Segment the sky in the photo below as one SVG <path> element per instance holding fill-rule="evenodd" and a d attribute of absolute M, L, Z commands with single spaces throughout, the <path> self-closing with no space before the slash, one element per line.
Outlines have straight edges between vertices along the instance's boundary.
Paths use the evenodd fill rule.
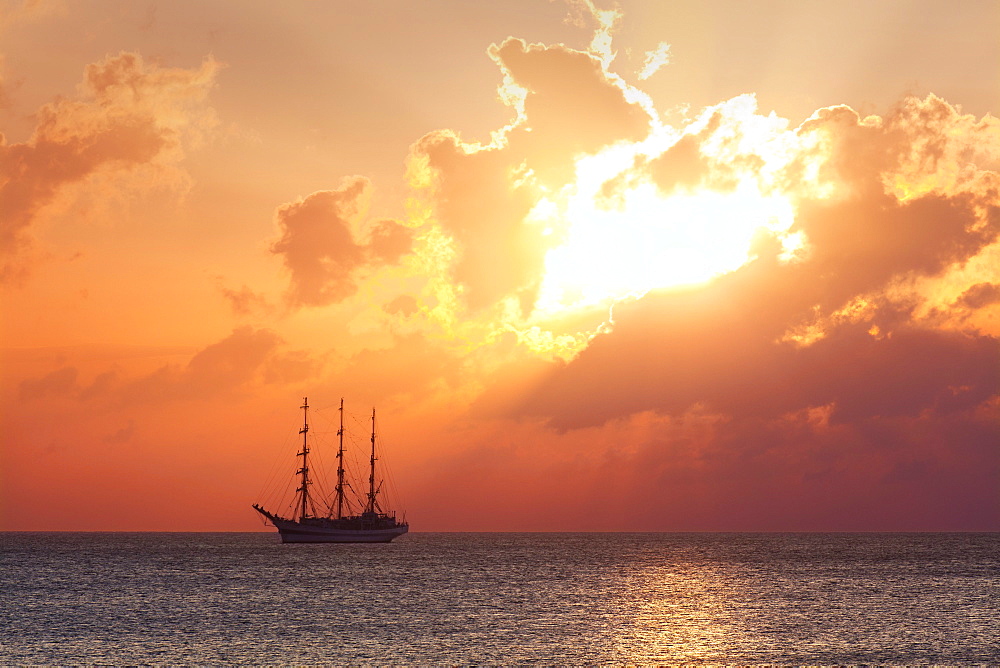
<path fill-rule="evenodd" d="M 879 1 L 869 3 L 593 0 L 248 2 L 10 0 L 0 1 L 0 530 L 264 531 L 252 505 L 295 472 L 303 396 L 308 398 L 318 468 L 332 464 L 342 397 L 351 457 L 364 460 L 372 406 L 377 407 L 380 457 L 390 468 L 394 504 L 418 531 L 1000 531 L 1000 51 L 998 2 Z"/>

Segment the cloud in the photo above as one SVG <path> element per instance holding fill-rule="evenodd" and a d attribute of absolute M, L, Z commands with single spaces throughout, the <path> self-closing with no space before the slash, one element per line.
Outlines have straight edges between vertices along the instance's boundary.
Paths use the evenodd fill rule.
<path fill-rule="evenodd" d="M 873 116 L 862 119 L 853 109 L 843 105 L 819 110 L 798 129 L 799 135 L 816 138 L 815 150 L 823 154 L 823 174 L 828 179 L 839 182 L 841 193 L 852 193 L 859 188 L 880 186 L 886 192 L 901 200 L 907 200 L 929 194 L 952 195 L 967 192 L 995 199 L 997 190 L 997 170 L 1000 166 L 1000 119 L 987 115 L 980 119 L 960 113 L 958 108 L 931 93 L 925 99 L 906 97 L 884 118 Z"/>
<path fill-rule="evenodd" d="M 993 336 L 940 331 L 910 321 L 911 311 L 884 298 L 863 302 L 867 310 L 823 321 L 821 335 L 807 346 L 797 345 L 783 334 L 821 309 L 837 309 L 850 297 L 878 287 L 892 276 L 889 270 L 870 271 L 870 263 L 858 263 L 858 274 L 848 271 L 857 256 L 848 253 L 831 257 L 818 250 L 812 262 L 791 264 L 780 262 L 776 246 L 765 256 L 701 289 L 653 293 L 633 303 L 617 306 L 612 331 L 597 336 L 573 361 L 552 367 L 550 375 L 527 398 L 522 407 L 524 414 L 548 416 L 556 427 L 574 429 L 649 410 L 678 415 L 700 404 L 727 415 L 754 415 L 776 419 L 787 412 L 832 405 L 832 420 L 846 420 L 973 408 L 1000 392 L 996 363 L 1000 350 Z M 900 250 L 900 269 L 939 268 L 944 261 L 928 262 L 921 253 L 915 259 L 908 247 Z"/>
<path fill-rule="evenodd" d="M 666 415 L 649 411 L 566 432 L 549 432 L 532 420 L 480 424 L 480 432 L 455 434 L 456 441 L 468 446 L 434 464 L 420 493 L 457 530 L 473 521 L 506 530 L 690 530 L 694 531 L 923 530 L 982 530 L 994 525 L 999 503 L 995 495 L 996 455 L 996 412 L 871 419 L 852 423 L 831 423 L 824 407 L 787 414 L 779 420 L 727 416 L 698 407 L 679 415 Z M 484 505 L 456 520 L 446 511 L 449 496 L 440 494 L 441 485 L 454 494 L 491 498 L 519 491 L 500 511 Z M 459 487 L 444 482 L 461 480 Z"/>
<path fill-rule="evenodd" d="M 229 303 L 234 313 L 240 316 L 247 316 L 257 313 L 268 313 L 272 308 L 264 296 L 253 291 L 248 286 L 244 285 L 239 289 L 234 289 L 226 287 L 220 284 L 219 289 L 223 296 Z"/>
<path fill-rule="evenodd" d="M 500 96 L 518 112 L 515 121 L 495 134 L 490 145 L 464 142 L 454 131 L 442 130 L 427 134 L 412 146 L 408 162 L 408 178 L 427 203 L 427 217 L 437 223 L 458 243 L 452 278 L 460 285 L 461 302 L 474 311 L 490 308 L 509 298 L 518 299 L 527 313 L 536 295 L 546 252 L 551 246 L 543 228 L 526 220 L 543 190 L 564 187 L 574 179 L 577 159 L 615 144 L 642 140 L 650 133 L 654 121 L 643 106 L 629 97 L 627 85 L 618 77 L 609 73 L 604 62 L 593 54 L 560 46 L 530 44 L 512 37 L 488 50 L 506 78 Z"/>
<path fill-rule="evenodd" d="M 523 222 L 533 204 L 529 186 L 515 184 L 516 177 L 510 157 L 500 148 L 477 150 L 466 145 L 453 133 L 439 132 L 425 136 L 411 150 L 410 168 L 411 179 L 419 168 L 431 186 L 434 214 L 445 230 L 459 244 L 458 259 L 454 267 L 454 279 L 463 286 L 465 299 L 472 309 L 485 308 L 520 290 L 531 290 L 537 277 L 544 254 L 544 242 L 539 231 Z"/>
<path fill-rule="evenodd" d="M 368 252 L 370 260 L 386 264 L 397 264 L 403 256 L 410 253 L 413 249 L 413 243 L 412 232 L 407 228 L 392 220 L 382 220 L 376 222 L 372 228 L 368 245 Z"/>
<path fill-rule="evenodd" d="M 88 402 L 114 405 L 185 400 L 198 400 L 238 392 L 257 385 L 294 383 L 317 373 L 322 366 L 312 355 L 300 350 L 286 350 L 282 338 L 272 330 L 242 326 L 235 329 L 226 337 L 199 350 L 183 365 L 167 364 L 141 375 L 129 377 L 117 368 L 98 373 L 89 384 L 80 382 L 81 375 L 76 366 L 65 366 L 39 377 L 22 380 L 19 385 L 19 399 L 24 402 L 35 402 L 50 398 L 65 398 Z"/>
<path fill-rule="evenodd" d="M 451 272 L 462 303 L 474 313 L 489 311 L 525 344 L 539 330 L 555 341 L 559 318 L 534 310 L 547 299 L 595 289 L 598 298 L 577 302 L 591 307 L 616 300 L 612 325 L 577 338 L 576 358 L 531 369 L 530 380 L 487 391 L 477 404 L 522 419 L 544 418 L 556 429 L 590 428 L 648 411 L 674 417 L 702 407 L 728 419 L 766 418 L 776 430 L 786 415 L 824 409 L 831 424 L 973 413 L 996 396 L 994 335 L 966 325 L 964 331 L 945 328 L 925 316 L 925 287 L 992 249 L 1000 232 L 1000 200 L 996 169 L 1000 155 L 1000 124 L 990 116 L 975 120 L 939 97 L 907 98 L 884 117 L 864 117 L 845 105 L 821 109 L 796 128 L 774 114 L 760 114 L 753 95 L 744 95 L 708 108 L 676 133 L 663 132 L 630 87 L 610 71 L 611 47 L 586 52 L 511 38 L 489 50 L 505 77 L 501 96 L 518 114 L 488 145 L 467 142 L 449 129 L 427 134 L 411 148 L 408 165 L 411 182 L 426 202 L 422 224 L 436 224 L 456 242 Z M 698 259 L 708 237 L 721 247 L 736 241 L 726 262 L 681 288 L 671 289 L 654 265 L 707 265 L 713 251 Z M 994 280 L 987 276 L 954 301 L 955 309 L 992 304 Z M 547 293 L 558 261 L 580 268 L 567 275 L 576 281 Z M 621 275 L 643 274 L 648 283 L 616 286 L 617 294 L 596 290 Z M 413 314 L 418 300 L 394 301 L 390 312 Z M 589 234 L 576 257 L 568 252 L 578 228 Z M 650 68 L 669 52 L 663 44 L 649 59 Z M 513 298 L 519 309 L 502 310 Z M 644 234 L 658 226 L 665 235 Z M 601 27 L 610 36 L 614 20 Z"/>
<path fill-rule="evenodd" d="M 137 166 L 160 160 L 177 160 L 183 135 L 198 137 L 215 119 L 203 106 L 221 65 L 210 57 L 197 69 L 168 68 L 146 63 L 139 54 L 123 52 L 87 66 L 77 97 L 59 99 L 42 107 L 37 113 L 38 123 L 33 135 L 27 142 L 15 144 L 0 143 L 0 252 L 3 258 L 0 280 L 9 279 L 26 271 L 17 258 L 29 245 L 28 229 L 40 211 L 65 185 L 81 181 L 100 170 L 132 170 Z"/>
<path fill-rule="evenodd" d="M 284 384 L 298 382 L 318 372 L 322 365 L 309 353 L 299 350 L 286 350 L 283 339 L 272 330 L 241 326 L 223 339 L 207 346 L 195 354 L 183 367 L 175 365 L 164 366 L 151 373 L 123 384 L 116 392 L 124 402 L 155 402 L 185 400 L 196 400 L 238 393 L 265 384 Z"/>
<path fill-rule="evenodd" d="M 234 330 L 227 338 L 206 347 L 193 356 L 178 378 L 178 384 L 183 390 L 183 394 L 195 394 L 207 391 L 236 387 L 249 383 L 263 365 L 273 357 L 281 341 L 280 337 L 272 331 L 255 329 L 248 327 L 241 327 Z"/>
<path fill-rule="evenodd" d="M 280 206 L 275 218 L 281 235 L 271 246 L 271 251 L 280 256 L 291 273 L 291 284 L 287 297 L 290 303 L 297 306 L 320 306 L 338 302 L 354 294 L 357 289 L 356 271 L 367 266 L 394 263 L 410 250 L 411 237 L 408 229 L 391 220 L 378 221 L 373 224 L 367 244 L 356 241 L 354 231 L 362 226 L 367 216 L 372 187 L 370 181 L 362 177 L 344 179 L 338 190 L 316 192 L 296 202 Z"/>
<path fill-rule="evenodd" d="M 1000 302 L 1000 285 L 986 282 L 975 284 L 966 290 L 959 298 L 958 303 L 962 306 L 973 309 L 979 309 Z"/>
<path fill-rule="evenodd" d="M 663 192 L 669 193 L 682 189 L 690 189 L 698 185 L 709 173 L 710 165 L 700 150 L 701 141 L 697 134 L 684 136 L 663 153 L 648 161 L 648 169 L 653 180 Z"/>
<path fill-rule="evenodd" d="M 977 215 L 971 195 L 948 197 L 929 195 L 902 203 L 880 193 L 871 194 L 838 203 L 818 202 L 803 206 L 793 231 L 801 230 L 809 241 L 811 256 L 799 273 L 816 286 L 818 303 L 832 311 L 856 295 L 881 288 L 892 278 L 908 272 L 926 275 L 938 274 L 951 265 L 966 261 L 995 239 L 1000 228 L 1000 210 L 994 208 L 982 219 Z"/>
<path fill-rule="evenodd" d="M 530 45 L 519 39 L 512 38 L 490 48 L 490 54 L 516 87 L 523 89 L 523 122 L 508 133 L 510 151 L 519 156 L 545 181 L 558 185 L 571 177 L 575 159 L 582 154 L 592 154 L 614 143 L 639 141 L 649 135 L 653 120 L 641 104 L 629 98 L 627 85 L 616 75 L 612 75 L 595 55 L 561 46 Z"/>
<path fill-rule="evenodd" d="M 669 44 L 661 42 L 655 50 L 646 53 L 645 61 L 641 70 L 637 75 L 639 80 L 646 80 L 662 68 L 669 63 Z"/>
<path fill-rule="evenodd" d="M 700 404 L 726 415 L 754 415 L 776 419 L 788 412 L 831 404 L 835 420 L 863 417 L 866 409 L 880 415 L 911 414 L 924 410 L 974 406 L 998 392 L 993 361 L 998 352 L 995 338 L 925 330 L 906 324 L 904 315 L 885 309 L 870 320 L 841 324 L 812 345 L 801 347 L 780 338 L 788 322 L 800 314 L 795 303 L 801 302 L 778 274 L 748 288 L 733 281 L 719 281 L 717 287 L 688 294 L 650 294 L 638 302 L 616 308 L 614 330 L 597 337 L 573 362 L 553 368 L 548 378 L 526 397 L 521 409 L 525 414 L 548 416 L 557 428 L 576 428 L 600 423 L 650 409 L 676 416 Z M 744 279 L 755 267 L 737 272 L 733 279 Z"/>
<path fill-rule="evenodd" d="M 615 304 L 611 326 L 594 335 L 575 357 L 533 369 L 529 382 L 490 387 L 478 401 L 525 425 L 542 420 L 561 439 L 589 439 L 593 433 L 605 433 L 607 455 L 605 488 L 628 489 L 650 512 L 634 511 L 617 496 L 593 515 L 616 527 L 626 517 L 637 526 L 772 530 L 884 528 L 989 527 L 998 514 L 994 477 L 999 473 L 995 444 L 1000 437 L 1000 335 L 986 318 L 973 322 L 965 314 L 997 303 L 997 273 L 989 268 L 1000 230 L 1000 195 L 996 185 L 994 119 L 971 119 L 935 97 L 905 101 L 884 118 L 863 118 L 847 107 L 824 108 L 796 129 L 759 115 L 743 101 L 708 110 L 666 148 L 638 154 L 598 190 L 609 206 L 622 206 L 631 190 L 649 179 L 666 199 L 712 189 L 721 192 L 750 181 L 764 192 L 780 195 L 794 204 L 787 227 L 761 228 L 745 264 L 700 285 L 660 289 Z M 956 296 L 943 300 L 934 294 L 939 284 Z M 793 254 L 785 243 L 793 236 L 802 242 Z M 738 209 L 726 212 L 735 217 L 752 215 Z"/>
<path fill-rule="evenodd" d="M 19 397 L 21 401 L 30 401 L 44 398 L 51 395 L 64 395 L 75 391 L 77 382 L 78 372 L 75 367 L 64 367 L 51 372 L 40 378 L 23 380 L 19 385 Z"/>
<path fill-rule="evenodd" d="M 118 429 L 104 438 L 104 442 L 110 444 L 121 444 L 130 442 L 133 438 L 136 430 L 135 425 L 135 421 L 131 419 L 127 421 L 126 426 Z"/>

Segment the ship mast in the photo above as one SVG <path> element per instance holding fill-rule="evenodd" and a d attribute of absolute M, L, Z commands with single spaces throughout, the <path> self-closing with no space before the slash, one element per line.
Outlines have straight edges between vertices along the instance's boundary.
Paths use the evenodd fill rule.
<path fill-rule="evenodd" d="M 343 506 L 344 494 L 343 490 L 344 482 L 343 451 L 343 436 L 344 432 L 343 419 L 343 398 L 341 398 L 339 412 L 340 410 L 340 426 L 338 432 L 339 445 L 337 454 L 338 462 L 336 496 L 336 515 L 337 519 L 343 519 Z"/>
<path fill-rule="evenodd" d="M 298 455 L 302 457 L 302 465 L 297 473 L 301 475 L 301 486 L 297 491 L 301 493 L 300 502 L 300 519 L 308 517 L 308 507 L 310 504 L 309 493 L 308 489 L 310 484 L 308 462 L 308 456 L 309 450 L 308 445 L 307 434 L 309 429 L 308 424 L 308 400 L 304 397 L 304 402 L 301 407 L 303 411 L 303 426 L 299 433 L 303 435 L 302 450 Z"/>
<path fill-rule="evenodd" d="M 376 460 L 375 453 L 375 410 L 373 407 L 372 416 L 371 451 L 368 502 L 366 512 L 375 513 L 376 504 L 375 499 L 376 493 L 374 481 L 375 481 L 375 464 Z"/>

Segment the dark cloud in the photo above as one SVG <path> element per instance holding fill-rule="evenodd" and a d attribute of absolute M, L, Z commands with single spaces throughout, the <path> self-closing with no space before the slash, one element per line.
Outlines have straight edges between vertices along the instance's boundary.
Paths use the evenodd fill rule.
<path fill-rule="evenodd" d="M 316 192 L 299 201 L 284 205 L 277 210 L 276 221 L 282 236 L 271 245 L 271 251 L 283 257 L 284 264 L 291 271 L 291 284 L 288 294 L 289 303 L 298 306 L 320 306 L 338 302 L 354 294 L 357 289 L 355 270 L 374 264 L 393 264 L 410 251 L 412 240 L 409 230 L 394 221 L 378 221 L 373 228 L 368 245 L 357 242 L 353 231 L 365 218 L 371 193 L 371 183 L 362 176 L 346 179 L 337 190 Z"/>
<path fill-rule="evenodd" d="M 250 327 L 242 327 L 235 330 L 226 338 L 208 346 L 197 353 L 190 360 L 179 378 L 180 385 L 187 391 L 195 393 L 211 389 L 224 389 L 243 385 L 252 380 L 259 369 L 273 357 L 281 341 L 277 334 L 269 330 L 257 330 Z"/>
<path fill-rule="evenodd" d="M 523 412 L 550 417 L 553 425 L 562 428 L 582 427 L 647 410 L 678 415 L 699 404 L 727 415 L 754 415 L 775 419 L 786 413 L 811 407 L 833 405 L 832 419 L 845 421 L 874 416 L 915 415 L 924 410 L 947 411 L 970 409 L 1000 392 L 1000 347 L 993 337 L 932 330 L 908 323 L 909 313 L 885 304 L 873 306 L 872 314 L 862 321 L 829 324 L 822 338 L 804 347 L 782 337 L 794 322 L 805 320 L 826 289 L 822 282 L 815 282 L 813 295 L 806 291 L 811 286 L 800 278 L 800 268 L 764 258 L 697 291 L 651 294 L 634 303 L 617 306 L 613 331 L 597 336 L 575 360 L 555 369 L 525 402 Z"/>
<path fill-rule="evenodd" d="M 651 118 L 639 104 L 629 101 L 620 82 L 609 74 L 596 56 L 559 45 L 526 44 L 522 39 L 511 38 L 490 49 L 491 55 L 519 86 L 527 91 L 524 100 L 525 121 L 510 134 L 510 142 L 512 151 L 523 155 L 543 180 L 565 181 L 572 176 L 572 160 L 582 154 L 590 154 L 616 142 L 641 140 L 649 133 Z"/>
<path fill-rule="evenodd" d="M 64 367 L 51 372 L 40 378 L 23 380 L 19 385 L 19 398 L 23 401 L 28 401 L 42 399 L 53 395 L 58 396 L 74 393 L 78 390 L 77 386 L 78 370 L 74 367 Z"/>
<path fill-rule="evenodd" d="M 411 230 L 392 220 L 383 220 L 377 222 L 372 229 L 368 246 L 369 256 L 376 262 L 386 264 L 396 264 L 402 256 L 408 254 L 412 251 L 413 241 Z"/>
<path fill-rule="evenodd" d="M 912 530 L 994 530 L 1000 506 L 995 481 L 1000 472 L 997 404 L 986 404 L 973 410 L 939 414 L 926 411 L 914 416 L 877 416 L 846 423 L 829 421 L 829 407 L 797 411 L 775 419 L 750 415 L 728 416 L 699 407 L 678 415 L 661 416 L 646 412 L 562 434 L 540 431 L 533 422 L 501 423 L 494 432 L 476 439 L 476 447 L 436 464 L 426 484 L 426 497 L 447 503 L 435 488 L 450 479 L 463 479 L 463 493 L 493 496 L 519 490 L 500 517 L 483 508 L 480 519 L 513 529 L 550 530 L 568 527 L 581 530 L 805 531 Z M 530 510 L 545 507 L 544 515 Z"/>
<path fill-rule="evenodd" d="M 667 150 L 649 163 L 649 169 L 654 181 L 662 191 L 669 193 L 679 188 L 689 188 L 699 184 L 708 172 L 708 162 L 701 152 L 699 146 L 702 139 L 696 135 L 685 135 Z"/>
<path fill-rule="evenodd" d="M 283 256 L 284 263 L 292 273 L 292 282 L 289 294 L 290 302 L 299 305 L 322 305 L 342 300 L 355 292 L 357 288 L 352 275 L 353 271 L 364 263 L 363 248 L 354 241 L 351 231 L 352 221 L 361 215 L 364 205 L 360 200 L 367 195 L 370 185 L 366 179 L 356 178 L 346 181 L 339 190 L 315 192 L 302 200 L 280 207 L 277 212 L 277 221 L 282 237 L 272 245 L 272 252 Z"/>
<path fill-rule="evenodd" d="M 266 312 L 270 310 L 270 306 L 265 298 L 244 285 L 239 289 L 233 289 L 220 285 L 219 288 L 225 298 L 229 303 L 234 313 L 240 316 L 247 316 L 259 312 Z"/>
<path fill-rule="evenodd" d="M 973 309 L 979 309 L 1000 302 L 1000 285 L 986 282 L 974 284 L 961 295 L 957 301 L 962 306 Z"/>
<path fill-rule="evenodd" d="M 828 308 L 837 308 L 853 296 L 882 287 L 891 278 L 907 272 L 934 276 L 953 264 L 964 262 L 997 238 L 1000 227 L 1000 209 L 993 205 L 982 225 L 971 194 L 961 194 L 951 197 L 929 195 L 902 203 L 869 187 L 857 197 L 833 203 L 820 201 L 803 204 L 792 230 L 804 232 L 810 244 L 810 258 L 798 271 L 800 278 L 816 287 L 818 301 Z"/>
<path fill-rule="evenodd" d="M 240 392 L 261 383 L 282 383 L 299 381 L 303 376 L 303 368 L 319 369 L 322 365 L 301 351 L 286 351 L 281 337 L 271 330 L 243 326 L 235 329 L 225 338 L 207 346 L 192 356 L 185 366 L 166 365 L 143 377 L 126 382 L 113 389 L 112 398 L 127 403 L 158 401 L 198 400 Z"/>
<path fill-rule="evenodd" d="M 742 96 L 728 103 L 724 103 L 709 111 L 691 129 L 660 155 L 638 162 L 637 167 L 648 174 L 661 192 L 668 196 L 679 191 L 689 191 L 699 187 L 721 192 L 733 191 L 743 179 L 756 177 L 766 161 L 753 150 L 766 147 L 753 145 L 743 147 L 745 136 L 737 111 L 728 107 L 755 107 L 756 103 L 751 96 Z"/>
<path fill-rule="evenodd" d="M 285 383 L 296 382 L 321 368 L 322 364 L 305 352 L 285 349 L 282 340 L 274 331 L 243 326 L 236 329 L 228 336 L 197 351 L 185 365 L 168 364 L 142 376 L 129 378 L 116 368 L 98 374 L 89 384 L 81 384 L 77 367 L 63 367 L 40 377 L 22 380 L 19 386 L 19 398 L 23 401 L 37 401 L 50 398 L 67 398 L 90 402 L 109 402 L 113 405 L 205 398 L 239 391 L 258 383 Z M 131 351 L 126 349 L 121 356 L 128 356 Z"/>

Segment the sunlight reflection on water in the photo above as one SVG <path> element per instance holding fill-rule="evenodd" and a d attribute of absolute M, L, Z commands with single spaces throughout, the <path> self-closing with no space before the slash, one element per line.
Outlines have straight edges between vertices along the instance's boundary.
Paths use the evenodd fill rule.
<path fill-rule="evenodd" d="M 561 663 L 990 663 L 1000 658 L 1000 535 L 988 534 L 410 534 L 389 545 L 280 545 L 272 534 L 0 534 L 0 663 Z"/>
<path fill-rule="evenodd" d="M 630 599 L 634 601 L 635 610 L 632 616 L 631 632 L 620 634 L 616 647 L 616 653 L 622 656 L 642 656 L 646 659 L 687 661 L 712 654 L 717 648 L 724 647 L 737 632 L 726 618 L 726 596 L 739 596 L 738 592 L 730 589 L 724 578 L 711 567 L 694 567 L 687 565 L 655 566 L 634 577 L 628 588 Z"/>

